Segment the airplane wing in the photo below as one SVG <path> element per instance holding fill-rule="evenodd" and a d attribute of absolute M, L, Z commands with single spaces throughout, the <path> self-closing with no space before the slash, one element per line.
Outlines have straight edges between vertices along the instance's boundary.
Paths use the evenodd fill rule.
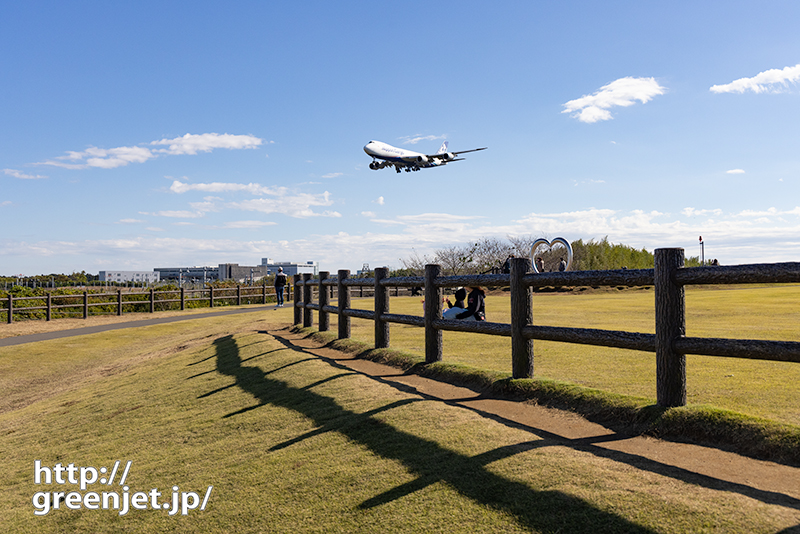
<path fill-rule="evenodd" d="M 463 158 L 454 158 L 458 155 L 473 152 L 484 150 L 489 147 L 481 147 L 483 148 L 472 149 L 463 151 L 451 152 L 441 152 L 434 155 L 429 155 L 425 157 L 435 160 L 440 160 L 444 162 L 457 161 L 465 159 Z"/>
<path fill-rule="evenodd" d="M 489 147 L 482 147 L 484 148 L 480 148 L 463 151 L 453 152 L 451 153 L 457 155 L 465 153 L 474 152 L 484 150 L 488 148 Z"/>

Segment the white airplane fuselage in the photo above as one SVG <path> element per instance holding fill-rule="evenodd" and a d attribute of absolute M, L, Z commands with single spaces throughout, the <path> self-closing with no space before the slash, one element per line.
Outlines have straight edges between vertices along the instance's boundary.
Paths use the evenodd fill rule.
<path fill-rule="evenodd" d="M 428 155 L 413 151 L 398 148 L 379 141 L 371 141 L 364 147 L 364 151 L 374 159 L 369 165 L 371 170 L 378 170 L 392 165 L 398 173 L 404 170 L 408 172 L 433 167 L 441 166 L 453 161 L 464 160 L 456 156 L 463 153 L 484 150 L 484 148 L 469 150 L 461 152 L 448 152 L 448 141 L 444 142 L 436 154 Z"/>
<path fill-rule="evenodd" d="M 387 161 L 398 162 L 407 162 L 426 155 L 413 151 L 401 149 L 379 141 L 371 141 L 364 147 L 364 151 L 369 155 L 375 158 Z"/>
<path fill-rule="evenodd" d="M 415 171 L 425 168 L 441 166 L 453 161 L 460 161 L 464 159 L 456 157 L 460 154 L 485 150 L 485 147 L 458 152 L 448 152 L 448 141 L 444 142 L 436 154 L 428 155 L 413 151 L 398 148 L 379 141 L 371 141 L 364 147 L 364 151 L 374 159 L 369 165 L 371 170 L 377 170 L 393 165 L 398 173 L 404 170 L 408 172 Z"/>

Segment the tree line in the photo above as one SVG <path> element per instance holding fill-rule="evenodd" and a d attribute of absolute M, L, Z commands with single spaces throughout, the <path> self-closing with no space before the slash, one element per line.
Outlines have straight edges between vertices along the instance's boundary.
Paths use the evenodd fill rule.
<path fill-rule="evenodd" d="M 400 258 L 401 268 L 393 271 L 392 276 L 420 276 L 424 274 L 424 266 L 430 263 L 442 265 L 442 276 L 454 276 L 472 274 L 502 273 L 508 257 L 530 257 L 531 247 L 538 237 L 526 236 L 502 239 L 493 237 L 485 238 L 462 245 L 452 245 L 436 250 L 430 255 L 420 255 L 415 251 L 409 258 Z M 578 239 L 570 243 L 573 251 L 573 260 L 570 270 L 648 269 L 654 267 L 654 254 L 644 248 L 638 249 L 627 245 L 610 243 L 606 236 L 601 240 L 588 240 Z M 561 258 L 566 256 L 566 250 L 560 245 L 541 252 L 545 271 L 557 270 Z M 699 257 L 686 257 L 685 266 L 697 266 L 701 264 Z"/>

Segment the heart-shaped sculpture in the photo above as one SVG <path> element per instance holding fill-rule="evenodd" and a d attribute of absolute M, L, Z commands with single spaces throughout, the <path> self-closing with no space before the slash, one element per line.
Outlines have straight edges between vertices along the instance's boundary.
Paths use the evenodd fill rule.
<path fill-rule="evenodd" d="M 530 256 L 534 272 L 539 273 L 544 272 L 541 254 L 554 250 L 554 245 L 562 245 L 566 250 L 567 256 L 565 260 L 565 265 L 559 265 L 558 270 L 569 270 L 571 266 L 573 258 L 573 252 L 571 246 L 567 240 L 561 237 L 557 237 L 550 241 L 541 237 L 532 244 Z M 537 249 L 546 249 L 542 252 Z"/>

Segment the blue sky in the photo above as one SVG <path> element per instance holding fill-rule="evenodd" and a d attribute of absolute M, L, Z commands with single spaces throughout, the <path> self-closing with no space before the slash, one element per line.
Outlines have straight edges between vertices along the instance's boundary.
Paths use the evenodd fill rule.
<path fill-rule="evenodd" d="M 698 237 L 704 236 L 706 257 L 728 264 L 798 260 L 800 248 L 800 8 L 799 2 L 406 2 L 31 2 L 4 2 L 0 8 L 0 275 L 240 263 L 253 266 L 266 256 L 279 261 L 318 261 L 322 270 L 357 269 L 364 263 L 400 267 L 400 259 L 487 237 L 527 236 L 602 239 L 649 249 L 682 246 L 690 256 L 700 256 Z M 390 169 L 371 171 L 363 147 L 371 138 L 423 153 L 434 153 L 445 139 L 453 150 L 490 147 L 444 167 L 399 174 Z"/>

